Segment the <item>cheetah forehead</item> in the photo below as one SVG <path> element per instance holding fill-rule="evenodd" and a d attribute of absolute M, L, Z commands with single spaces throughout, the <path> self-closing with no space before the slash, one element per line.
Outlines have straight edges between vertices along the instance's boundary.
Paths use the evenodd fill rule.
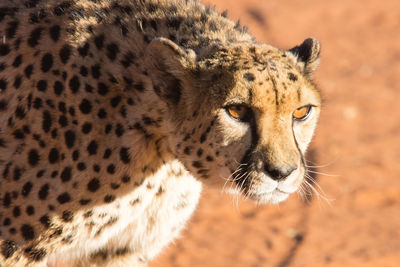
<path fill-rule="evenodd" d="M 316 96 L 316 91 L 314 86 L 304 74 L 296 67 L 295 62 L 281 50 L 268 45 L 246 44 L 243 44 L 234 46 L 221 48 L 207 59 L 200 63 L 218 73 L 218 69 L 224 69 L 233 78 L 233 85 L 227 94 L 239 101 L 243 101 L 259 108 L 264 109 L 270 104 L 279 105 L 286 105 L 291 102 L 296 105 L 305 101 L 309 94 L 304 91 L 309 91 Z M 221 78 L 217 74 L 213 74 L 213 79 Z"/>

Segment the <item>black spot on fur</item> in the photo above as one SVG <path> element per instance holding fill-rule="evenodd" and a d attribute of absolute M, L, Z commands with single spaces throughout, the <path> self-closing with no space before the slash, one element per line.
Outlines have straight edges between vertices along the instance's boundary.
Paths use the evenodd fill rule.
<path fill-rule="evenodd" d="M 36 84 L 38 90 L 43 92 L 47 90 L 47 81 L 45 80 L 39 80 L 37 84 L 37 86 Z"/>
<path fill-rule="evenodd" d="M 40 39 L 43 29 L 42 27 L 37 27 L 39 28 L 36 28 L 31 32 L 27 42 L 30 47 L 34 47 L 38 45 L 40 40 Z"/>
<path fill-rule="evenodd" d="M 130 66 L 130 65 L 134 63 L 135 55 L 131 52 L 129 52 L 124 55 L 122 61 L 121 59 L 121 64 L 126 68 Z"/>
<path fill-rule="evenodd" d="M 105 109 L 101 108 L 98 112 L 98 114 L 97 114 L 100 119 L 103 119 L 107 117 L 107 111 L 106 113 Z"/>
<path fill-rule="evenodd" d="M 42 58 L 41 63 L 41 69 L 44 73 L 49 71 L 53 65 L 53 57 L 50 53 L 46 53 Z"/>
<path fill-rule="evenodd" d="M 6 30 L 6 34 L 7 38 L 12 39 L 10 38 L 14 38 L 19 25 L 19 22 L 17 21 L 12 21 L 8 23 L 8 26 Z"/>
<path fill-rule="evenodd" d="M 49 153 L 49 162 L 52 164 L 56 163 L 57 161 L 58 163 L 59 157 L 59 152 L 56 148 L 52 148 Z"/>
<path fill-rule="evenodd" d="M 87 187 L 88 191 L 92 192 L 96 192 L 100 187 L 100 183 L 99 179 L 95 178 L 93 178 L 87 185 Z"/>
<path fill-rule="evenodd" d="M 53 178 L 57 177 L 58 173 L 57 169 L 55 172 L 54 170 L 51 174 L 51 178 Z"/>
<path fill-rule="evenodd" d="M 118 123 L 115 130 L 115 134 L 119 137 L 121 137 L 124 133 L 125 132 L 124 128 L 122 124 Z"/>
<path fill-rule="evenodd" d="M 111 149 L 106 149 L 104 153 L 103 158 L 106 159 L 110 157 L 112 153 Z"/>
<path fill-rule="evenodd" d="M 6 55 L 11 51 L 8 45 L 6 44 L 1 44 L 0 47 L 0 56 L 4 56 Z"/>
<path fill-rule="evenodd" d="M 45 110 L 43 113 L 42 128 L 46 133 L 50 131 L 52 123 L 52 120 L 51 115 L 49 111 Z"/>
<path fill-rule="evenodd" d="M 89 43 L 86 42 L 84 45 L 78 48 L 78 52 L 81 57 L 86 57 L 88 54 L 90 46 Z"/>
<path fill-rule="evenodd" d="M 200 143 L 204 143 L 206 139 L 206 133 L 203 133 L 200 138 Z"/>
<path fill-rule="evenodd" d="M 115 165 L 114 164 L 110 164 L 109 166 L 108 164 L 107 171 L 109 174 L 114 174 L 115 172 Z"/>
<path fill-rule="evenodd" d="M 65 192 L 61 194 L 57 197 L 57 201 L 61 204 L 64 204 L 71 201 L 71 197 L 69 193 L 67 192 Z"/>
<path fill-rule="evenodd" d="M 112 128 L 112 124 L 107 124 L 105 128 L 105 133 L 108 134 L 111 132 Z"/>
<path fill-rule="evenodd" d="M 106 203 L 110 203 L 112 202 L 117 198 L 113 195 L 106 195 L 104 198 L 104 202 Z"/>
<path fill-rule="evenodd" d="M 25 210 L 27 215 L 30 216 L 31 216 L 35 213 L 35 209 L 32 205 L 28 205 L 30 206 L 27 206 L 26 210 Z"/>
<path fill-rule="evenodd" d="M 26 182 L 23 186 L 21 192 L 22 196 L 27 197 L 31 191 L 33 187 L 33 184 L 30 182 Z"/>
<path fill-rule="evenodd" d="M 49 190 L 50 188 L 48 184 L 44 184 L 40 189 L 38 193 L 39 199 L 44 200 L 46 199 L 49 193 Z"/>
<path fill-rule="evenodd" d="M 66 145 L 68 148 L 72 148 L 74 146 L 75 142 L 75 137 L 76 139 L 75 133 L 71 130 L 69 130 L 65 132 L 64 136 Z"/>
<path fill-rule="evenodd" d="M 15 242 L 10 240 L 6 240 L 2 242 L 1 248 L 1 252 L 5 259 L 12 257 L 18 248 Z"/>
<path fill-rule="evenodd" d="M 74 152 L 73 150 L 72 157 L 73 161 L 77 161 L 79 158 L 79 154 L 80 156 L 79 150 L 75 150 Z"/>
<path fill-rule="evenodd" d="M 85 66 L 81 66 L 80 70 L 80 74 L 84 77 L 87 77 L 88 75 L 88 70 Z"/>
<path fill-rule="evenodd" d="M 35 248 L 31 246 L 27 248 L 23 251 L 27 254 L 28 257 L 34 261 L 40 261 L 45 257 L 47 253 L 45 249 L 43 248 L 37 249 L 39 248 Z"/>
<path fill-rule="evenodd" d="M 0 91 L 3 91 L 7 89 L 7 84 L 8 84 L 6 80 L 4 79 L 0 79 Z"/>
<path fill-rule="evenodd" d="M 50 227 L 51 223 L 50 217 L 47 215 L 43 215 L 39 220 L 43 225 L 43 227 L 44 225 L 46 229 Z"/>
<path fill-rule="evenodd" d="M 31 166 L 36 166 L 38 163 L 40 159 L 40 157 L 38 151 L 35 149 L 31 149 L 28 154 L 28 161 Z"/>
<path fill-rule="evenodd" d="M 31 74 L 32 76 L 33 70 L 34 68 L 32 64 L 28 65 L 24 70 L 24 73 L 27 78 L 30 78 Z"/>
<path fill-rule="evenodd" d="M 21 106 L 17 106 L 16 111 L 15 109 L 15 114 L 17 118 L 22 119 L 25 117 L 26 113 L 26 112 L 25 108 Z"/>
<path fill-rule="evenodd" d="M 69 7 L 71 6 L 71 2 L 69 1 L 65 1 L 63 2 L 57 6 L 55 7 L 53 11 L 56 16 L 60 16 L 64 14 L 64 13 L 68 11 Z"/>
<path fill-rule="evenodd" d="M 18 55 L 15 59 L 13 63 L 12 62 L 13 67 L 17 68 L 18 67 L 21 65 L 22 61 L 22 55 Z"/>
<path fill-rule="evenodd" d="M 167 27 L 170 28 L 175 28 L 173 29 L 178 30 L 182 22 L 183 18 L 179 17 L 178 18 L 176 17 L 170 17 L 172 18 L 168 18 L 167 23 Z"/>
<path fill-rule="evenodd" d="M 20 168 L 16 167 L 15 166 L 13 177 L 14 180 L 17 181 L 21 178 L 22 174 L 22 170 Z"/>
<path fill-rule="evenodd" d="M 93 126 L 89 123 L 87 122 L 83 124 L 82 127 L 82 132 L 86 134 L 87 134 L 91 131 L 92 127 Z"/>
<path fill-rule="evenodd" d="M 114 61 L 116 59 L 118 52 L 119 54 L 119 49 L 117 45 L 114 43 L 110 43 L 112 44 L 107 45 L 107 57 L 112 61 Z"/>
<path fill-rule="evenodd" d="M 20 87 L 22 83 L 22 78 L 24 78 L 20 75 L 17 75 L 15 78 L 13 85 L 16 89 L 20 88 Z"/>
<path fill-rule="evenodd" d="M 130 161 L 129 148 L 125 147 L 122 147 L 120 150 L 120 158 L 122 162 L 126 164 L 130 163 Z"/>
<path fill-rule="evenodd" d="M 98 93 L 103 96 L 107 94 L 109 91 L 109 89 L 107 85 L 101 82 L 99 82 L 98 85 Z"/>
<path fill-rule="evenodd" d="M 7 217 L 7 218 L 4 219 L 3 224 L 4 226 L 8 226 L 11 225 L 11 219 Z"/>
<path fill-rule="evenodd" d="M 110 100 L 110 103 L 112 107 L 117 107 L 121 100 L 122 99 L 121 96 L 117 96 L 113 98 Z"/>
<path fill-rule="evenodd" d="M 194 161 L 192 164 L 193 167 L 198 168 L 202 168 L 203 166 L 201 162 L 199 161 Z"/>
<path fill-rule="evenodd" d="M 87 147 L 87 152 L 88 150 L 89 155 L 95 155 L 97 153 L 98 145 L 96 141 L 91 141 Z"/>
<path fill-rule="evenodd" d="M 81 162 L 77 164 L 77 167 L 79 171 L 82 171 L 86 169 L 86 167 L 85 163 Z"/>
<path fill-rule="evenodd" d="M 36 177 L 39 178 L 43 177 L 43 176 L 45 172 L 45 170 L 41 170 L 37 172 Z"/>
<path fill-rule="evenodd" d="M 80 87 L 80 82 L 78 76 L 74 75 L 70 80 L 69 83 L 69 87 L 73 93 L 77 93 Z"/>
<path fill-rule="evenodd" d="M 10 207 L 12 201 L 11 199 L 11 195 L 10 193 L 6 193 L 3 198 L 3 206 L 7 208 Z"/>
<path fill-rule="evenodd" d="M 297 81 L 298 77 L 294 74 L 293 73 L 289 73 L 288 76 L 289 79 L 293 81 Z"/>
<path fill-rule="evenodd" d="M 60 31 L 61 29 L 59 25 L 56 25 L 52 26 L 49 30 L 50 36 L 53 41 L 56 42 L 59 40 L 60 35 Z"/>
<path fill-rule="evenodd" d="M 247 80 L 250 81 L 250 82 L 255 80 L 255 76 L 251 73 L 245 73 L 243 77 Z"/>
<path fill-rule="evenodd" d="M 58 121 L 61 127 L 65 127 L 68 126 L 68 121 L 66 116 L 62 115 L 58 117 L 60 118 L 59 119 Z"/>
<path fill-rule="evenodd" d="M 59 81 L 56 81 L 54 84 L 53 89 L 54 87 L 54 93 L 57 95 L 61 95 L 61 93 L 62 93 L 64 89 L 64 85 Z"/>
<path fill-rule="evenodd" d="M 20 216 L 21 215 L 21 211 L 19 207 L 20 206 L 15 206 L 13 210 L 13 216 L 16 218 Z"/>
<path fill-rule="evenodd" d="M 14 131 L 13 134 L 16 139 L 23 139 L 25 138 L 25 134 L 19 129 L 18 129 Z"/>
<path fill-rule="evenodd" d="M 111 188 L 115 190 L 119 188 L 120 188 L 120 184 L 115 183 L 111 183 L 110 186 Z"/>
<path fill-rule="evenodd" d="M 21 233 L 24 239 L 27 241 L 33 240 L 35 236 L 34 230 L 32 226 L 28 224 L 23 224 L 21 227 Z"/>
<path fill-rule="evenodd" d="M 73 216 L 74 217 L 72 212 L 67 210 L 63 212 L 62 217 L 63 221 L 66 222 L 71 222 L 73 220 Z"/>
<path fill-rule="evenodd" d="M 62 182 L 67 182 L 71 180 L 72 174 L 72 168 L 70 167 L 65 167 L 61 173 L 60 177 L 61 177 Z"/>
<path fill-rule="evenodd" d="M 101 169 L 99 165 L 98 164 L 94 164 L 93 166 L 93 170 L 98 173 L 98 171 L 99 173 Z"/>
<path fill-rule="evenodd" d="M 66 107 L 66 106 L 65 102 L 61 102 L 63 101 L 59 102 L 58 107 L 59 111 L 63 112 L 61 113 L 66 113 L 67 112 Z"/>
<path fill-rule="evenodd" d="M 133 86 L 137 91 L 142 92 L 143 92 L 145 88 L 144 87 L 143 83 L 139 82 L 140 83 L 135 83 Z"/>
<path fill-rule="evenodd" d="M 189 155 L 190 155 L 190 149 L 191 151 L 190 147 L 185 147 L 184 150 L 184 154 Z"/>
<path fill-rule="evenodd" d="M 35 209 L 32 205 L 28 205 L 30 206 L 26 207 L 25 211 L 28 216 L 33 216 L 31 215 L 35 214 Z"/>
<path fill-rule="evenodd" d="M 101 50 L 104 44 L 104 41 L 105 37 L 102 33 L 101 35 L 95 37 L 94 42 L 97 48 L 97 49 Z"/>
<path fill-rule="evenodd" d="M 82 199 L 78 202 L 82 205 L 86 205 L 90 203 L 92 201 L 89 199 Z"/>
<path fill-rule="evenodd" d="M 35 24 L 39 23 L 44 19 L 45 19 L 47 15 L 44 9 L 40 9 L 40 10 L 35 11 L 29 14 L 29 23 L 31 24 Z M 39 0 L 31 0 L 28 2 L 39 2 Z M 35 5 L 36 7 L 36 4 Z"/>
<path fill-rule="evenodd" d="M 86 99 L 83 99 L 79 107 L 82 113 L 85 114 L 89 114 L 91 112 L 92 106 L 91 102 Z"/>
<path fill-rule="evenodd" d="M 0 72 L 1 72 L 7 68 L 7 65 L 3 62 L 1 62 L 0 65 Z"/>
<path fill-rule="evenodd" d="M 71 50 L 72 50 L 70 45 L 64 45 L 61 49 L 59 53 L 60 58 L 63 64 L 66 64 L 67 63 L 69 59 L 71 54 Z"/>
<path fill-rule="evenodd" d="M 91 67 L 91 71 L 93 78 L 98 79 L 100 77 L 101 73 L 101 68 L 99 64 L 95 64 L 97 65 L 94 65 Z"/>
<path fill-rule="evenodd" d="M 42 106 L 42 99 L 40 98 L 35 98 L 33 102 L 33 107 L 36 109 L 40 109 Z"/>

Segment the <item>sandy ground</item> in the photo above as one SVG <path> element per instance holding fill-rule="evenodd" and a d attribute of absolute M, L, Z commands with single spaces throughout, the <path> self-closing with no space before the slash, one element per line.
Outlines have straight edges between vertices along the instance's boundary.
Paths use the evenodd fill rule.
<path fill-rule="evenodd" d="M 181 238 L 152 263 L 149 267 L 218 266 L 274 266 L 279 267 L 294 266 L 400 266 L 400 10 L 400 0 L 338 0 L 332 1 L 298 0 L 206 0 L 221 11 L 228 9 L 230 18 L 241 20 L 258 40 L 285 49 L 300 43 L 309 36 L 317 37 L 322 43 L 321 65 L 314 76 L 324 97 L 324 107 L 319 126 L 308 159 L 318 166 L 316 177 L 324 193 L 322 197 L 313 196 L 308 202 L 295 195 L 279 206 L 256 206 L 250 202 L 240 200 L 238 204 L 233 198 L 211 190 L 205 190 L 200 206 Z"/>

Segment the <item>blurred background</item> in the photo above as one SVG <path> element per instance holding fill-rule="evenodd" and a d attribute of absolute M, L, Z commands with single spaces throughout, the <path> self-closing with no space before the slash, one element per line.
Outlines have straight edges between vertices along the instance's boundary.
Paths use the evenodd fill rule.
<path fill-rule="evenodd" d="M 221 12 L 228 8 L 228 17 L 234 20 L 240 19 L 258 41 L 267 43 L 283 49 L 289 49 L 311 36 L 318 38 L 322 45 L 321 64 L 314 76 L 324 98 L 324 105 L 319 125 L 308 158 L 316 168 L 312 169 L 321 188 L 319 197 L 315 194 L 306 201 L 293 194 L 288 201 L 277 206 L 268 205 L 256 207 L 253 203 L 242 200 L 237 204 L 234 198 L 205 188 L 199 207 L 180 238 L 159 256 L 149 267 L 168 267 L 205 266 L 209 267 L 240 266 L 246 267 L 267 266 L 281 267 L 310 266 L 400 266 L 400 0 L 338 0 L 332 1 L 300 0 L 204 0 L 204 2 L 215 6 Z"/>

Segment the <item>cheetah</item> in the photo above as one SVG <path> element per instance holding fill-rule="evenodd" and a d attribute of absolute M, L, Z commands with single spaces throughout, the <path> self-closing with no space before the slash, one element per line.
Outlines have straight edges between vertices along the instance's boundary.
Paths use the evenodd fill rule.
<path fill-rule="evenodd" d="M 16 0 L 3 0 L 0 7 L 0 266 L 56 266 L 60 264 L 71 266 L 145 266 L 172 240 L 177 237 L 194 211 L 200 196 L 202 184 L 234 193 L 241 193 L 258 203 L 277 203 L 283 201 L 301 186 L 306 169 L 304 155 L 318 120 L 321 104 L 320 95 L 313 81 L 312 74 L 319 62 L 320 43 L 311 37 L 289 50 L 282 50 L 256 41 L 240 23 L 235 23 L 213 9 L 195 0 Z"/>

